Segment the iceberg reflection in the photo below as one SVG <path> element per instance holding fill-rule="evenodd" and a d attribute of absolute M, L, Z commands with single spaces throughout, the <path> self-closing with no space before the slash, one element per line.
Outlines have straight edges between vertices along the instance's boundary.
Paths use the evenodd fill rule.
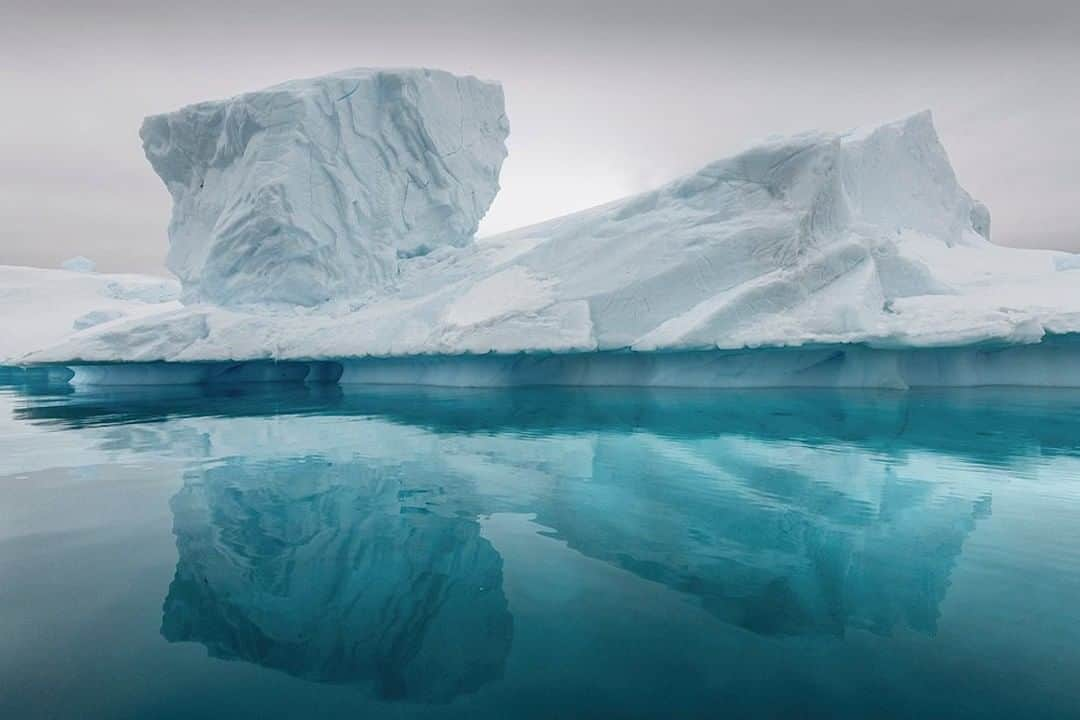
<path fill-rule="evenodd" d="M 190 476 L 172 502 L 179 561 L 164 606 L 162 633 L 168 641 L 196 641 L 206 646 L 213 657 L 251 662 L 317 682 L 365 685 L 379 698 L 445 702 L 500 677 L 510 647 L 513 627 L 502 585 L 502 561 L 473 519 L 437 516 L 410 502 L 394 475 L 372 468 L 303 460 L 254 466 L 230 462 Z"/>
<path fill-rule="evenodd" d="M 954 568 L 973 529 L 992 512 L 993 477 L 1020 476 L 1049 461 L 1075 464 L 1080 455 L 1072 432 L 1080 421 L 1080 394 L 1073 392 L 840 393 L 820 391 L 734 392 L 543 389 L 503 391 L 304 387 L 235 389 L 180 388 L 25 396 L 15 414 L 41 427 L 95 437 L 104 462 L 155 454 L 183 461 L 184 483 L 171 502 L 179 561 L 164 607 L 162 632 L 168 640 L 201 642 L 213 656 L 246 661 L 319 682 L 367 686 L 376 697 L 443 703 L 500 679 L 513 651 L 515 598 L 504 586 L 499 538 L 484 535 L 485 517 L 505 512 L 530 518 L 534 543 L 562 542 L 573 551 L 688 598 L 722 622 L 760 636 L 841 636 L 855 630 L 886 636 L 904 630 L 934 636 Z M 519 552 L 512 567 L 527 583 L 531 570 Z"/>
<path fill-rule="evenodd" d="M 536 520 L 583 553 L 698 598 L 706 610 L 724 621 L 762 635 L 842 634 L 856 628 L 887 636 L 900 626 L 933 636 L 952 569 L 978 519 L 991 512 L 990 495 L 969 496 L 946 482 L 922 480 L 860 455 L 795 446 L 763 447 L 750 440 L 719 440 L 688 447 L 648 438 L 605 438 L 596 447 L 590 482 L 564 485 L 559 493 L 541 501 Z"/>

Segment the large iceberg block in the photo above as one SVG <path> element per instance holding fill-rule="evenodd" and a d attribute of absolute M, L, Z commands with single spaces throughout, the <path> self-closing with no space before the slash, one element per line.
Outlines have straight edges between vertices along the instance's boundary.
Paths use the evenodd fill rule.
<path fill-rule="evenodd" d="M 470 241 L 496 193 L 508 129 L 501 86 L 437 70 L 356 70 L 291 82 L 221 101 L 207 102 L 145 119 L 141 132 L 145 154 L 174 197 L 168 266 L 181 280 L 186 301 L 203 300 L 223 305 L 272 302 L 311 305 L 381 287 L 396 276 L 399 258 L 422 254 L 442 245 L 461 246 Z"/>

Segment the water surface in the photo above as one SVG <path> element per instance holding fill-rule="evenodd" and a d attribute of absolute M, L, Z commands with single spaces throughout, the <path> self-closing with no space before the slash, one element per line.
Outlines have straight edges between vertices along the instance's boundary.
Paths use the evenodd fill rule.
<path fill-rule="evenodd" d="M 605 389 L 471 390 L 289 386 L 84 390 L 11 376 L 0 402 L 0 717 L 943 717 L 1076 717 L 1080 694 L 1080 394 L 1071 391 L 975 390 L 959 392 L 705 391 Z"/>

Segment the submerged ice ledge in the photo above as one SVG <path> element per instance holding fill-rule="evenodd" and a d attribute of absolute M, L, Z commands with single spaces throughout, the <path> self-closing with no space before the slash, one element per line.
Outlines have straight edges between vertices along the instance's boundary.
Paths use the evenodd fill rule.
<path fill-rule="evenodd" d="M 259 383 L 335 383 L 341 378 L 342 364 L 329 361 L 300 362 L 296 361 L 247 361 L 241 362 L 175 363 L 165 362 L 76 365 L 67 366 L 72 376 L 67 381 L 75 385 L 120 385 L 127 386 L 150 385 L 226 384 Z"/>
<path fill-rule="evenodd" d="M 266 361 L 202 363 L 117 363 L 72 365 L 74 385 L 208 384 L 254 382 L 405 384 L 453 387 L 572 386 L 632 386 L 726 388 L 817 387 L 901 389 L 925 387 L 1026 386 L 1037 387 L 1080 387 L 1080 334 L 1050 337 L 1034 345 L 990 345 L 942 348 L 879 349 L 861 345 L 828 345 L 815 347 L 722 351 L 551 353 L 392 357 L 310 361 Z"/>

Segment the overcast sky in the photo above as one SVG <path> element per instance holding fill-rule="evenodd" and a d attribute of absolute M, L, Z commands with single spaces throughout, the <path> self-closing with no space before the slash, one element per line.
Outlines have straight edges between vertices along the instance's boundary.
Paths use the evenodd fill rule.
<path fill-rule="evenodd" d="M 90 256 L 102 269 L 163 272 L 170 199 L 142 155 L 138 131 L 143 116 L 296 78 L 354 66 L 422 65 L 499 80 L 504 86 L 511 132 L 501 191 L 480 231 L 488 235 L 647 189 L 769 135 L 812 129 L 840 130 L 930 108 L 963 185 L 990 206 L 996 243 L 1080 250 L 1080 2 L 1061 0 L 806 1 L 698 2 L 684 0 L 440 2 L 339 0 L 132 2 L 0 1 L 0 263 L 53 266 L 76 253 Z"/>

